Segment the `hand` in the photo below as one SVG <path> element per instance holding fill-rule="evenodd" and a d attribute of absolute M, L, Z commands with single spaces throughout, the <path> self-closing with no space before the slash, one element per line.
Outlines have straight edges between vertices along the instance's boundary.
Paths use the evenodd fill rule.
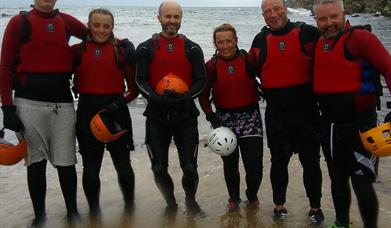
<path fill-rule="evenodd" d="M 121 94 L 121 96 L 117 98 L 112 102 L 105 106 L 105 110 L 109 113 L 118 113 L 122 110 L 126 109 L 127 107 L 127 103 L 124 97 Z"/>
<path fill-rule="evenodd" d="M 18 132 L 24 129 L 24 125 L 23 124 L 19 118 L 16 113 L 16 107 L 12 105 L 8 106 L 3 106 L 1 107 L 3 111 L 3 122 L 4 128 L 5 128 Z"/>
<path fill-rule="evenodd" d="M 223 125 L 218 119 L 215 113 L 213 112 L 211 112 L 206 114 L 206 118 L 211 124 L 213 128 L 214 129 L 218 128 L 223 126 Z"/>
<path fill-rule="evenodd" d="M 119 44 L 122 48 L 124 48 L 125 61 L 130 64 L 133 64 L 136 60 L 136 53 L 135 48 L 132 42 L 125 38 L 120 41 Z"/>

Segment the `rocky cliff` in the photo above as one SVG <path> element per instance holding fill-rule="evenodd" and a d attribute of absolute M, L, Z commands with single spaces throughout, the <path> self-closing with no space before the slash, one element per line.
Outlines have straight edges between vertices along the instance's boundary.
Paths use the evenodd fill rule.
<path fill-rule="evenodd" d="M 378 12 L 385 16 L 391 17 L 391 0 L 345 0 L 345 7 L 346 11 L 350 14 L 359 13 L 370 13 L 372 14 Z M 287 0 L 288 6 L 293 7 L 298 7 L 308 9 L 312 9 L 312 7 L 314 0 Z"/>

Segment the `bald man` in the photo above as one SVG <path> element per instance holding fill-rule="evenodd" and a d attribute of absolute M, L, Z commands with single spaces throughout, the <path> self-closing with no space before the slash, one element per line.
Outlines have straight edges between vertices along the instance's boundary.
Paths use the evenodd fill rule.
<path fill-rule="evenodd" d="M 320 157 L 320 143 L 313 133 L 314 124 L 319 116 L 319 113 L 315 98 L 312 92 L 312 61 L 314 44 L 320 35 L 315 27 L 298 22 L 294 23 L 287 18 L 288 9 L 285 0 L 263 0 L 261 6 L 264 19 L 267 25 L 262 30 L 254 39 L 249 54 L 250 60 L 257 65 L 257 69 L 261 76 L 261 87 L 267 103 L 265 115 L 266 134 L 271 154 L 271 168 L 270 175 L 273 192 L 273 199 L 275 206 L 273 213 L 273 219 L 282 219 L 289 213 L 284 205 L 286 201 L 286 194 L 288 183 L 288 164 L 293 153 L 297 153 L 303 168 L 303 178 L 306 191 L 310 204 L 310 209 L 308 215 L 314 223 L 321 224 L 324 218 L 321 208 L 321 190 L 322 176 L 319 163 Z"/>
<path fill-rule="evenodd" d="M 139 45 L 137 49 L 138 57 L 138 65 L 136 73 L 136 82 L 142 94 L 148 101 L 144 114 L 146 118 L 146 143 L 151 162 L 155 181 L 167 204 L 166 213 L 177 212 L 178 206 L 174 194 L 174 184 L 168 172 L 168 153 L 170 144 L 173 137 L 177 148 L 181 167 L 183 172 L 182 183 L 186 196 L 185 205 L 190 212 L 197 213 L 203 213 L 195 199 L 198 183 L 197 163 L 198 141 L 197 117 L 199 113 L 194 101 L 205 87 L 206 81 L 203 53 L 198 45 L 179 33 L 183 14 L 181 6 L 174 1 L 163 1 L 159 7 L 158 19 L 162 28 L 161 32 Z M 179 93 L 174 90 L 165 91 L 163 95 L 158 95 L 155 91 L 157 84 L 168 74 L 174 74 L 176 79 L 185 83 L 189 89 L 184 93 Z"/>

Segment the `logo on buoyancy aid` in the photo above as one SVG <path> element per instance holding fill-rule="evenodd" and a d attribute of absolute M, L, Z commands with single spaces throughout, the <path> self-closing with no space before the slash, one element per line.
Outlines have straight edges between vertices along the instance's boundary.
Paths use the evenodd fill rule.
<path fill-rule="evenodd" d="M 95 57 L 99 57 L 102 56 L 102 50 L 97 48 L 96 50 L 95 48 Z"/>
<path fill-rule="evenodd" d="M 167 46 L 168 53 L 169 52 L 175 51 L 174 50 L 174 45 L 171 43 L 170 42 Z"/>
<path fill-rule="evenodd" d="M 328 52 L 330 48 L 330 45 L 327 43 L 326 42 L 323 46 L 323 52 Z"/>
<path fill-rule="evenodd" d="M 235 73 L 235 69 L 234 66 L 231 65 L 227 67 L 227 70 L 228 74 L 234 74 Z"/>
<path fill-rule="evenodd" d="M 285 41 L 280 41 L 279 44 L 279 49 L 280 51 L 284 51 L 286 47 Z"/>
<path fill-rule="evenodd" d="M 54 32 L 55 28 L 54 24 L 50 23 L 48 24 L 47 25 L 47 31 L 50 32 Z"/>

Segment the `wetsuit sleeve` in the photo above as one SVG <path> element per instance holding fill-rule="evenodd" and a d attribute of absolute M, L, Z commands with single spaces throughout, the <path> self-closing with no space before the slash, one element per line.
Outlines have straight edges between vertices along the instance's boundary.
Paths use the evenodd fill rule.
<path fill-rule="evenodd" d="M 372 33 L 368 31 L 360 29 L 355 29 L 352 33 L 347 42 L 347 47 L 350 53 L 356 58 L 367 62 L 371 64 L 378 72 L 384 76 L 389 90 L 391 93 L 391 56 L 387 50 L 376 36 Z"/>
<path fill-rule="evenodd" d="M 124 95 L 124 97 L 127 102 L 128 103 L 137 98 L 137 97 L 139 93 L 135 80 L 135 68 L 127 62 L 125 57 L 123 53 L 123 56 L 121 57 L 122 63 L 123 67 L 124 65 L 124 70 L 125 78 L 127 85 L 127 91 Z"/>
<path fill-rule="evenodd" d="M 87 27 L 81 22 L 75 18 L 69 15 L 64 13 L 60 13 L 62 19 L 64 20 L 67 30 L 70 34 L 71 35 L 76 37 L 84 41 L 88 33 Z"/>
<path fill-rule="evenodd" d="M 315 27 L 310 25 L 304 24 L 301 29 L 300 36 L 300 38 L 302 45 L 303 50 L 306 55 L 309 56 L 313 57 L 314 55 L 316 43 L 320 36 L 320 34 L 319 30 Z"/>
<path fill-rule="evenodd" d="M 263 45 L 261 45 L 263 41 L 262 34 L 260 33 L 258 33 L 253 40 L 252 43 L 251 47 L 248 53 L 248 60 L 255 68 L 256 74 L 259 75 L 260 69 L 260 67 L 258 63 L 260 62 L 259 58 L 261 58 L 262 47 L 261 46 Z"/>
<path fill-rule="evenodd" d="M 79 66 L 81 62 L 82 50 L 82 43 L 77 44 L 71 46 L 71 47 L 73 54 L 73 64 L 74 70 Z"/>
<path fill-rule="evenodd" d="M 200 94 L 204 89 L 206 85 L 207 81 L 204 58 L 202 50 L 200 46 L 189 40 L 188 44 L 189 55 L 188 57 L 192 66 L 192 84 L 188 93 L 187 91 L 187 94 L 191 96 L 194 99 L 200 95 Z"/>
<path fill-rule="evenodd" d="M 23 31 L 22 32 L 23 19 L 21 15 L 17 15 L 10 20 L 5 30 L 3 37 L 1 53 L 0 68 L 0 88 L 1 102 L 3 106 L 13 105 L 12 92 L 13 75 L 16 70 L 17 58 L 21 44 L 21 42 Z"/>
<path fill-rule="evenodd" d="M 154 91 L 150 86 L 148 82 L 149 82 L 150 73 L 149 72 L 149 65 L 152 58 L 152 54 L 153 46 L 152 41 L 151 39 L 142 43 L 137 47 L 136 52 L 137 57 L 136 72 L 135 79 L 138 89 L 139 87 L 140 92 L 144 97 L 148 99 L 152 96 L 156 96 L 157 95 Z"/>
<path fill-rule="evenodd" d="M 209 60 L 206 64 L 206 69 L 208 80 L 207 79 L 207 84 L 205 88 L 202 92 L 198 98 L 199 100 L 200 105 L 205 114 L 213 112 L 212 106 L 210 101 L 209 100 L 210 95 L 211 91 L 211 85 L 210 80 L 211 76 L 211 61 Z"/>

